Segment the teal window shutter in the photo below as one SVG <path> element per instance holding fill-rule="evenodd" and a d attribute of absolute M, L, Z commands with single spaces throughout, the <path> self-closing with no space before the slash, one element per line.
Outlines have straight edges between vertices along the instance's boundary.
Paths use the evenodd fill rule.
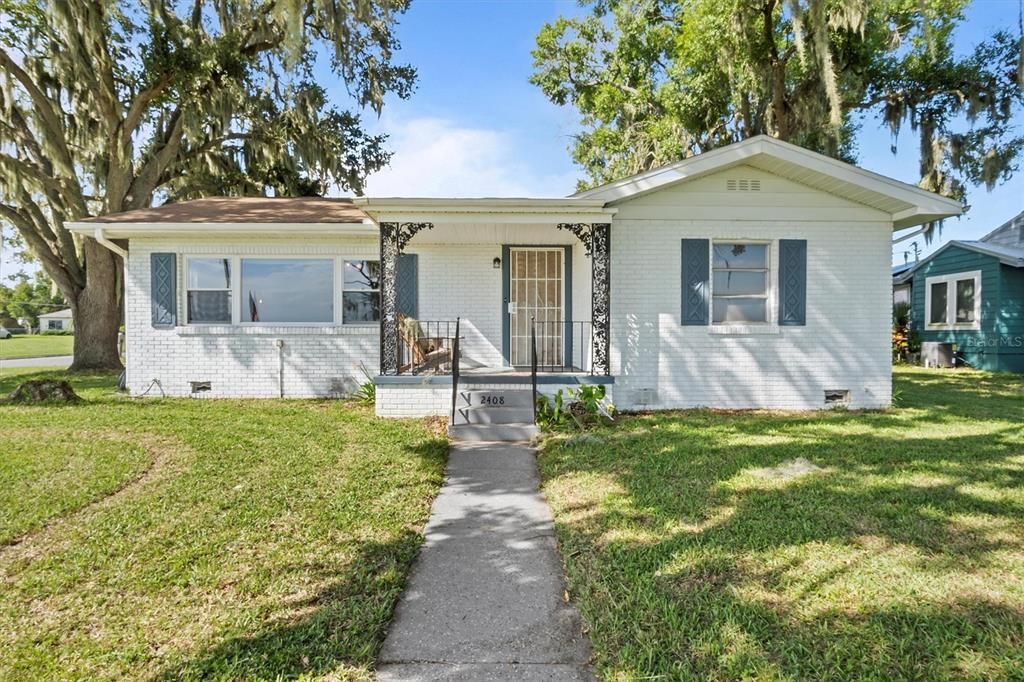
<path fill-rule="evenodd" d="M 710 244 L 708 239 L 682 239 L 682 286 L 681 325 L 700 326 L 709 325 L 710 293 Z"/>
<path fill-rule="evenodd" d="M 176 296 L 176 253 L 151 253 L 151 295 L 152 327 L 172 327 L 176 325 L 176 313 L 177 309 Z"/>
<path fill-rule="evenodd" d="M 783 239 L 779 243 L 779 326 L 806 326 L 807 269 L 807 240 Z"/>
<path fill-rule="evenodd" d="M 399 258 L 397 266 L 397 309 L 398 313 L 414 319 L 418 319 L 418 256 L 414 254 L 402 254 Z"/>

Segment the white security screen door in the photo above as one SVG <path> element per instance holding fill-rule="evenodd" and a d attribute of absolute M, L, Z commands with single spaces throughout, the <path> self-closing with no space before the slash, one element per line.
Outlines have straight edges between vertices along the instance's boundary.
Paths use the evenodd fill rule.
<path fill-rule="evenodd" d="M 565 250 L 561 248 L 511 248 L 510 253 L 510 281 L 508 311 L 510 318 L 510 365 L 523 367 L 530 365 L 530 323 L 532 317 L 536 322 L 538 366 L 561 366 L 564 346 L 563 340 L 564 304 L 564 268 Z"/>

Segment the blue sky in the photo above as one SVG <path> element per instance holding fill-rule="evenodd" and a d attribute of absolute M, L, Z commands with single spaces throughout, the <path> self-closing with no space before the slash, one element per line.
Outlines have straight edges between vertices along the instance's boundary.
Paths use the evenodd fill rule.
<path fill-rule="evenodd" d="M 572 108 L 554 106 L 527 80 L 532 72 L 531 52 L 536 34 L 545 22 L 581 11 L 573 0 L 415 0 L 399 26 L 403 59 L 416 66 L 419 76 L 416 93 L 408 100 L 389 99 L 380 120 L 370 115 L 366 121 L 373 130 L 391 135 L 392 165 L 369 179 L 367 193 L 372 195 L 441 196 L 562 196 L 573 192 L 579 173 L 567 151 L 579 119 Z M 975 187 L 970 194 L 971 212 L 962 219 L 948 221 L 941 237 L 928 246 L 919 241 L 926 254 L 946 240 L 977 238 L 1024 209 L 1024 171 L 1012 180 L 990 193 Z M 871 120 L 865 122 L 858 145 L 861 166 L 915 184 L 917 179 L 917 143 L 909 131 L 902 137 L 898 157 L 889 153 L 890 135 Z M 1018 0 L 976 0 L 968 10 L 968 20 L 957 33 L 958 45 L 965 51 L 998 28 L 1016 29 Z M 324 68 L 323 83 L 340 103 L 348 100 L 340 86 L 331 86 L 333 76 Z M 905 244 L 894 249 L 894 260 L 902 263 Z M 4 257 L 2 266 L 5 275 L 14 268 Z"/>
<path fill-rule="evenodd" d="M 408 101 L 390 101 L 375 128 L 391 135 L 395 155 L 390 168 L 369 179 L 368 195 L 437 195 L 474 196 L 527 194 L 558 197 L 572 192 L 579 173 L 569 155 L 570 136 L 577 128 L 577 115 L 572 108 L 554 106 L 527 80 L 532 72 L 531 51 L 537 31 L 548 20 L 580 12 L 576 3 L 564 0 L 520 0 L 483 2 L 472 0 L 414 0 L 399 29 L 404 55 L 420 71 L 417 93 Z M 925 255 L 950 239 L 972 239 L 984 234 L 1024 209 L 1024 171 L 990 193 L 982 187 L 970 191 L 971 210 L 964 218 L 947 221 L 942 235 L 929 246 L 918 240 Z M 890 153 L 890 134 L 873 120 L 865 120 L 859 140 L 859 162 L 865 168 L 916 184 L 919 177 L 916 139 L 909 129 L 901 136 L 898 156 Z M 997 29 L 1016 30 L 1018 0 L 975 0 L 957 34 L 958 47 L 965 52 Z M 908 242 L 894 248 L 894 262 L 901 262 Z"/>

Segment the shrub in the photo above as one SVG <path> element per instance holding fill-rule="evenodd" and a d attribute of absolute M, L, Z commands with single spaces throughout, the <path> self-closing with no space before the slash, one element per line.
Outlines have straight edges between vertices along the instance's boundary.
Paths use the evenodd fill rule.
<path fill-rule="evenodd" d="M 537 401 L 537 424 L 547 430 L 555 430 L 571 428 L 583 431 L 599 424 L 613 419 L 614 405 L 606 398 L 606 387 L 602 385 L 584 385 L 574 389 L 569 389 L 563 393 L 563 389 L 559 389 L 553 396 L 539 395 Z"/>

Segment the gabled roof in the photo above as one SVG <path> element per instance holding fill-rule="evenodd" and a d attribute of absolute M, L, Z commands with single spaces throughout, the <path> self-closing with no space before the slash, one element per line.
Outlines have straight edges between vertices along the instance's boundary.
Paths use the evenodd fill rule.
<path fill-rule="evenodd" d="M 612 205 L 676 184 L 685 182 L 739 165 L 748 165 L 885 212 L 893 216 L 894 228 L 898 230 L 961 214 L 964 210 L 959 202 L 915 186 L 892 179 L 767 136 L 761 135 L 718 149 L 702 153 L 675 163 L 572 195 L 581 199 L 600 199 Z"/>
<path fill-rule="evenodd" d="M 41 318 L 46 318 L 65 319 L 72 318 L 72 312 L 70 308 L 68 308 L 40 314 L 36 317 Z"/>
<path fill-rule="evenodd" d="M 1024 248 L 1016 248 L 987 243 L 982 241 L 968 241 L 954 240 L 945 244 L 936 251 L 920 261 L 911 268 L 894 276 L 894 283 L 900 284 L 910 280 L 919 268 L 951 247 L 957 247 L 996 258 L 1003 264 L 1018 268 L 1024 268 Z"/>
<path fill-rule="evenodd" d="M 980 241 L 990 244 L 1024 248 L 1024 211 L 1023 211 L 980 239 Z"/>

